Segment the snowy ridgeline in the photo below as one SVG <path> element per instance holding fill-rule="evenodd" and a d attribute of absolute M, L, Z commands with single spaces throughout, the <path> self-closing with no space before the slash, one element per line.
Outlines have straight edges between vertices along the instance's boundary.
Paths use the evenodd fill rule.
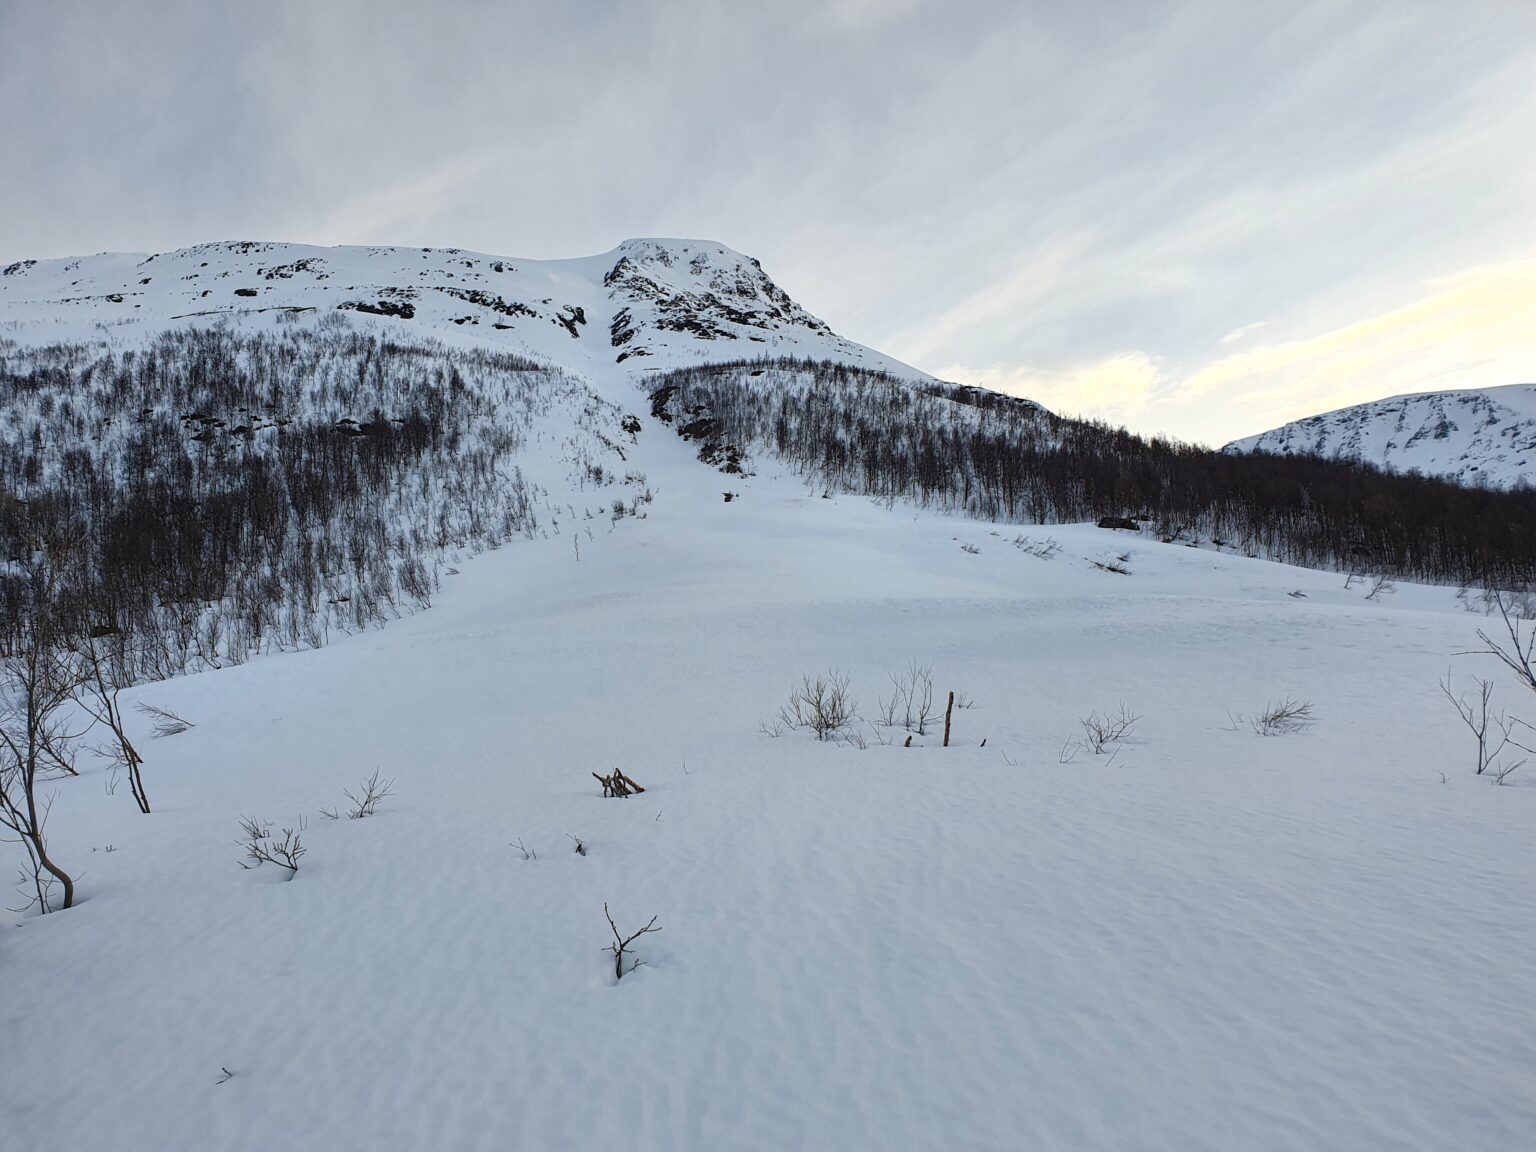
<path fill-rule="evenodd" d="M 628 504 L 643 497 L 644 478 L 625 471 L 623 443 L 632 441 L 633 419 L 570 375 L 508 353 L 382 339 L 335 316 L 258 333 L 224 327 L 172 329 L 141 350 L 117 351 L 98 343 L 27 348 L 0 342 L 0 551 L 13 561 L 1 588 L 7 642 L 27 628 L 42 581 L 51 586 L 51 627 L 67 635 L 92 635 L 115 651 L 130 677 L 163 676 L 208 664 L 239 663 L 250 653 L 319 644 L 335 629 L 351 632 L 428 604 L 445 565 L 461 556 L 541 532 L 541 519 L 563 515 L 587 494 L 603 512 L 615 493 Z"/>
<path fill-rule="evenodd" d="M 748 467 L 751 454 L 782 461 L 829 490 L 859 492 L 884 500 L 901 500 L 997 522 L 1062 523 L 1133 517 L 1164 542 L 1230 545 L 1247 554 L 1313 567 L 1357 570 L 1445 582 L 1522 585 L 1536 578 L 1536 492 L 1488 492 L 1421 477 L 1395 475 L 1357 461 L 1215 453 L 1189 445 L 1140 437 L 1100 423 L 1061 418 L 1029 401 L 962 386 L 918 383 L 842 364 L 778 359 L 688 367 L 651 378 L 652 412 L 699 445 L 701 459 L 731 471 Z"/>
<path fill-rule="evenodd" d="M 1395 471 L 1445 477 L 1459 483 L 1504 488 L 1536 484 L 1536 383 L 1482 389 L 1426 393 L 1398 396 L 1313 416 L 1229 444 L 1224 451 L 1314 455 L 1364 460 Z"/>
<path fill-rule="evenodd" d="M 791 354 L 827 358 L 927 381 L 925 374 L 838 335 L 792 300 L 754 260 L 719 243 L 697 240 L 633 239 L 602 255 L 562 260 L 526 260 L 451 249 L 340 246 L 332 248 L 248 241 L 206 244 L 155 255 L 112 254 L 43 261 L 18 261 L 0 269 L 0 336 L 33 345 L 106 338 L 124 346 L 153 339 L 165 328 L 225 319 L 252 326 L 273 325 L 284 316 L 340 313 L 386 325 L 401 338 L 430 337 L 513 352 L 599 376 L 621 363 L 644 370 L 735 356 Z"/>

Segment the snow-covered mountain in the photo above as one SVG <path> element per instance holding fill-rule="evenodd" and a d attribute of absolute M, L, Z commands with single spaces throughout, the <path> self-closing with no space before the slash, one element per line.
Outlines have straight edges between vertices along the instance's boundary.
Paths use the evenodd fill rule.
<path fill-rule="evenodd" d="M 226 320 L 248 329 L 274 325 L 282 318 L 339 312 L 370 318 L 406 338 L 433 337 L 516 352 L 578 372 L 612 376 L 611 366 L 629 361 L 635 370 L 662 369 L 706 361 L 786 356 L 833 361 L 924 380 L 929 377 L 896 360 L 841 337 L 789 298 L 754 260 L 716 242 L 650 238 L 628 240 L 607 254 L 567 260 L 524 260 L 452 249 L 348 246 L 330 248 L 248 241 L 205 244 L 160 254 L 112 254 L 41 261 L 21 260 L 0 268 L 0 337 L 26 343 L 112 338 L 120 343 L 155 334 L 170 326 Z"/>
<path fill-rule="evenodd" d="M 1360 459 L 1395 471 L 1447 477 L 1462 484 L 1482 484 L 1502 488 L 1536 483 L 1536 384 L 1520 384 L 1494 388 L 1401 395 L 1313 416 L 1228 444 L 1224 451 L 1314 455 Z"/>
<path fill-rule="evenodd" d="M 16 610 L 53 591 L 32 526 L 62 524 L 64 570 L 88 550 L 86 640 L 126 649 L 141 677 L 108 698 L 136 760 L 101 727 L 54 726 L 42 792 L 49 855 L 75 879 L 74 905 L 26 883 L 35 861 L 0 828 L 0 907 L 30 909 L 0 915 L 0 1148 L 46 1150 L 349 1148 L 726 1151 L 754 1149 L 1440 1149 L 1505 1152 L 1536 1132 L 1528 1075 L 1536 1026 L 1535 792 L 1514 755 L 1483 763 L 1451 705 L 1433 706 L 1450 654 L 1478 648 L 1492 602 L 1442 586 L 1372 580 L 1267 561 L 1342 518 L 1329 464 L 1172 452 L 993 393 L 944 384 L 834 334 L 729 248 L 690 241 L 632 241 L 599 258 L 538 263 L 449 251 L 237 245 L 12 266 L 0 280 L 0 724 L 17 733 Z M 1381 517 L 1364 541 L 1398 530 L 1452 543 L 1463 509 L 1519 510 L 1520 496 L 1442 486 L 1450 511 Z M 1476 701 L 1475 675 L 1497 678 L 1496 708 L 1533 720 L 1530 693 L 1493 658 L 1468 659 L 1449 688 Z M 1317 521 L 1250 499 L 1252 477 L 1305 479 Z M 847 690 L 838 728 L 806 726 L 819 685 Z M 1529 566 L 1535 537 L 1492 515 L 1507 556 Z M 646 791 L 612 799 L 593 778 L 619 769 Z M 0 744 L 0 785 L 15 784 L 15 744 Z M 1083 524 L 1100 507 L 1158 518 Z"/>

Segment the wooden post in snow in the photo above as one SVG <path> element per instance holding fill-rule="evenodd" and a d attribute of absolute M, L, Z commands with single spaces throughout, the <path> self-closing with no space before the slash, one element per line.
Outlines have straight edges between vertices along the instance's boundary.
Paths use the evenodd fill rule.
<path fill-rule="evenodd" d="M 950 740 L 951 719 L 954 703 L 955 693 L 951 690 L 948 694 L 948 702 L 946 707 L 943 746 L 948 748 Z"/>

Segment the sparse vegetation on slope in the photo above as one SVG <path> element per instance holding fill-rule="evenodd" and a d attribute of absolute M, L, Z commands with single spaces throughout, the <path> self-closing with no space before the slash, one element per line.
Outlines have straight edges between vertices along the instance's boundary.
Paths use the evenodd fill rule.
<path fill-rule="evenodd" d="M 273 336 L 216 328 L 167 331 L 141 352 L 78 344 L 35 349 L 0 342 L 0 559 L 0 644 L 22 645 L 30 566 L 43 553 L 58 576 L 47 592 L 60 634 L 98 637 L 127 678 L 157 677 L 270 649 L 320 645 L 333 629 L 354 631 L 428 603 L 438 584 L 440 559 L 454 550 L 479 551 L 537 531 L 540 489 L 518 463 L 534 420 L 561 407 L 561 463 L 583 484 L 616 480 L 623 413 L 562 372 L 507 353 L 453 350 L 431 342 L 403 344 L 363 334 L 335 319 Z"/>
<path fill-rule="evenodd" d="M 701 455 L 740 466 L 744 453 L 772 453 L 821 485 L 890 500 L 906 500 L 987 520 L 1032 523 L 1078 522 L 1135 516 L 1168 542 L 1198 537 L 1225 540 L 1254 555 L 1313 567 L 1371 571 L 1430 581 L 1485 581 L 1505 587 L 1536 580 L 1536 491 L 1477 491 L 1430 478 L 1389 474 L 1364 463 L 1260 454 L 1232 455 L 1055 415 L 1029 401 L 958 385 L 921 385 L 841 364 L 776 359 L 682 368 L 656 377 L 651 393 L 654 411 L 701 443 Z"/>

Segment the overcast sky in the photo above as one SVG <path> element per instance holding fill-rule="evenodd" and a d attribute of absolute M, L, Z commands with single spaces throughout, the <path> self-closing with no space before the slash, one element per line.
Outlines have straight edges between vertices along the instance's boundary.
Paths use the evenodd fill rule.
<path fill-rule="evenodd" d="M 1114 3 L 822 0 L 818 3 L 604 2 L 110 2 L 0 0 L 0 261 L 121 250 L 154 252 L 218 238 L 455 246 L 524 257 L 584 256 L 640 234 L 713 238 L 755 256 L 789 293 L 841 332 L 939 375 L 1027 394 L 1065 412 L 1100 415 L 1138 429 L 1216 443 L 1313 412 L 1403 391 L 1536 381 L 1536 0 Z"/>

